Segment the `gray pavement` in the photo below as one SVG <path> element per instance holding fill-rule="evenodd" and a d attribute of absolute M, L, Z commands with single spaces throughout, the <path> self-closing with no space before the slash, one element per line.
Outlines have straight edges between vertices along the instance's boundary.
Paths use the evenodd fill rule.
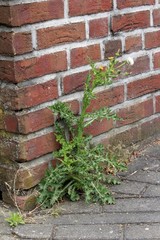
<path fill-rule="evenodd" d="M 1 201 L 0 206 L 0 240 L 26 239 L 63 240 L 76 240 L 80 239 L 93 240 L 149 240 L 160 239 L 160 136 L 156 136 L 142 144 L 138 155 L 131 163 L 127 172 L 118 174 L 122 181 L 121 185 L 113 186 L 112 190 L 116 198 L 116 205 L 106 205 L 102 206 L 97 204 L 86 204 L 82 201 L 76 202 L 64 202 L 58 205 L 53 210 L 38 211 L 29 216 L 26 224 L 12 229 L 8 225 L 4 220 L 8 215 L 10 211 Z"/>

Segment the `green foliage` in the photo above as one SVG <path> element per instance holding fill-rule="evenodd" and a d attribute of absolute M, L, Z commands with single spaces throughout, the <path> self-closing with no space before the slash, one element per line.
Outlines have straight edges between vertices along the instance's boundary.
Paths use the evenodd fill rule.
<path fill-rule="evenodd" d="M 21 214 L 17 212 L 18 213 L 12 212 L 11 212 L 9 217 L 5 219 L 7 221 L 11 227 L 15 227 L 21 224 L 25 224 L 25 222 L 22 215 Z"/>
<path fill-rule="evenodd" d="M 126 62 L 121 63 L 117 60 L 118 54 L 115 58 L 111 58 L 107 68 L 99 67 L 101 68 L 96 68 L 95 64 L 91 63 L 91 70 L 86 80 L 84 88 L 84 94 L 82 102 L 81 114 L 78 116 L 74 116 L 73 112 L 70 110 L 69 106 L 62 102 L 58 102 L 51 107 L 51 109 L 56 116 L 57 114 L 57 119 L 55 123 L 55 132 L 57 141 L 61 144 L 61 149 L 54 153 L 54 156 L 59 162 L 55 168 L 51 168 L 47 171 L 45 176 L 39 185 L 39 195 L 38 202 L 42 204 L 45 207 L 52 207 L 57 202 L 67 196 L 72 201 L 76 201 L 83 197 L 84 197 L 86 202 L 93 202 L 108 203 L 110 204 L 115 203 L 111 193 L 107 187 L 110 184 L 119 184 L 119 182 L 115 176 L 117 171 L 126 169 L 125 164 L 119 161 L 114 154 L 109 154 L 101 144 L 94 146 L 91 144 L 92 136 L 86 136 L 84 133 L 85 128 L 90 125 L 96 120 L 100 121 L 105 118 L 115 120 L 119 119 L 115 113 L 108 108 L 102 108 L 91 113 L 87 113 L 87 109 L 91 103 L 92 99 L 96 98 L 94 90 L 98 86 L 111 84 L 113 78 L 116 78 L 120 73 L 120 69 Z"/>

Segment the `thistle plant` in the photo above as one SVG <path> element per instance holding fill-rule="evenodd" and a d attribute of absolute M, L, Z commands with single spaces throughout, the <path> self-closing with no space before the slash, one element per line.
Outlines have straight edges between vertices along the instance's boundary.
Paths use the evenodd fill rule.
<path fill-rule="evenodd" d="M 87 77 L 84 87 L 84 92 L 82 102 L 81 112 L 79 116 L 75 116 L 67 104 L 59 101 L 52 106 L 50 108 L 57 117 L 55 124 L 55 133 L 57 141 L 60 143 L 61 147 L 59 150 L 53 153 L 54 158 L 58 160 L 57 167 L 48 169 L 45 176 L 39 184 L 39 193 L 38 202 L 44 206 L 42 207 L 52 207 L 57 202 L 61 200 L 65 197 L 67 197 L 72 201 L 76 201 L 83 197 L 87 203 L 90 202 L 108 203 L 110 204 L 114 203 L 114 199 L 108 187 L 109 184 L 116 184 L 120 182 L 115 178 L 117 171 L 121 171 L 126 170 L 126 166 L 123 162 L 120 162 L 114 154 L 109 154 L 106 150 L 103 145 L 99 144 L 95 146 L 91 144 L 92 136 L 85 135 L 85 128 L 90 125 L 96 120 L 100 121 L 105 118 L 108 120 L 111 119 L 115 120 L 119 119 L 117 115 L 108 108 L 104 107 L 90 113 L 87 110 L 90 105 L 92 100 L 96 98 L 95 89 L 99 86 L 107 85 L 111 84 L 113 79 L 118 77 L 121 72 L 121 69 L 128 61 L 120 62 L 118 60 L 119 54 L 117 53 L 115 57 L 110 58 L 107 67 L 101 67 L 97 68 L 95 64 L 91 62 L 91 69 Z M 110 172 L 113 174 L 106 174 L 106 172 Z"/>

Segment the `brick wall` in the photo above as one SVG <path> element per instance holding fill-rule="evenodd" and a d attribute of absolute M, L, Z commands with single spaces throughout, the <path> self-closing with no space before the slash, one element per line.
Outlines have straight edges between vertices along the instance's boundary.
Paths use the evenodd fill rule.
<path fill-rule="evenodd" d="M 101 106 L 110 106 L 125 120 L 114 122 L 110 121 L 94 122 L 93 126 L 87 128 L 86 132 L 93 134 L 96 142 L 115 143 L 122 140 L 126 143 L 136 142 L 160 131 L 160 4 L 160 0 L 130 0 L 126 1 L 122 0 L 29 0 L 22 1 L 17 0 L 0 0 L 0 177 L 0 189 L 3 190 L 3 182 L 11 180 L 18 168 L 16 188 L 29 189 L 38 183 L 50 163 L 54 163 L 52 152 L 58 148 L 54 135 L 54 117 L 47 107 L 53 104 L 58 99 L 68 102 L 76 114 L 80 112 L 83 84 L 89 69 L 88 57 L 102 65 L 107 64 L 107 58 L 113 55 L 119 48 L 124 59 L 130 56 L 134 59 L 134 65 L 124 69 L 131 73 L 128 77 L 116 79 L 110 87 L 98 87 L 97 92 L 97 99 L 93 101 L 88 110 L 97 109 Z"/>

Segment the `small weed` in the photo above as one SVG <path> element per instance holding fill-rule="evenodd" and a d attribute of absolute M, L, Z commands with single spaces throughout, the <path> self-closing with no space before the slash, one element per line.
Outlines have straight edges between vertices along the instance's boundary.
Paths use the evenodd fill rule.
<path fill-rule="evenodd" d="M 15 227 L 21 224 L 25 224 L 25 222 L 23 217 L 24 216 L 17 212 L 11 212 L 9 217 L 5 219 L 6 223 L 7 221 L 11 227 Z"/>

